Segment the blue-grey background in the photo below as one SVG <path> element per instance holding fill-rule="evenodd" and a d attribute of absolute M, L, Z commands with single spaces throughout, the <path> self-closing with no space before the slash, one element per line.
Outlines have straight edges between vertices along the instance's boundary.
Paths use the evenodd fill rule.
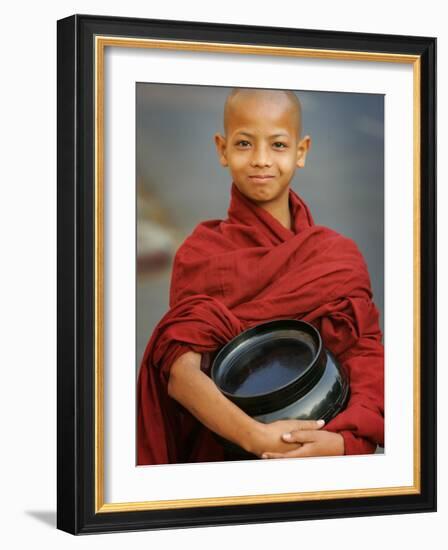
<path fill-rule="evenodd" d="M 154 327 L 168 308 L 168 293 L 172 258 L 177 247 L 198 222 L 208 219 L 225 217 L 229 202 L 231 179 L 228 171 L 220 166 L 213 141 L 214 132 L 223 131 L 223 106 L 229 88 L 140 83 L 136 86 L 136 127 L 138 268 L 137 273 L 137 341 L 136 358 L 138 367 L 148 339 Z M 315 223 L 328 226 L 354 239 L 368 263 L 375 302 L 380 310 L 383 327 L 384 292 L 384 97 L 380 95 L 347 93 L 296 91 L 303 108 L 303 132 L 313 138 L 305 169 L 297 170 L 291 187 L 309 204 Z"/>

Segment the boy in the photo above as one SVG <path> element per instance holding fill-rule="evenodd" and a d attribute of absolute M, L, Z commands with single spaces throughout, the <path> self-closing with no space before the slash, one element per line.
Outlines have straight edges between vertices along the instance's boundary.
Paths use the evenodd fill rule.
<path fill-rule="evenodd" d="M 289 187 L 296 168 L 303 168 L 311 142 L 310 137 L 301 135 L 301 106 L 294 92 L 236 89 L 227 98 L 224 113 L 224 136 L 216 133 L 215 141 L 220 163 L 230 171 L 233 180 L 231 201 L 227 220 L 213 220 L 199 224 L 177 252 L 172 274 L 169 311 L 155 329 L 144 355 L 138 383 L 138 464 L 152 464 L 220 460 L 224 459 L 223 449 L 214 432 L 260 458 L 270 458 L 373 453 L 377 444 L 383 445 L 383 351 L 376 307 L 373 303 L 367 266 L 354 242 L 325 227 L 316 226 L 306 205 Z M 252 419 L 222 395 L 208 375 L 214 353 L 227 342 L 248 327 L 277 318 L 297 318 L 313 323 L 321 333 L 325 345 L 348 370 L 351 394 L 347 407 L 323 429 L 323 421 L 282 420 L 265 425 Z"/>

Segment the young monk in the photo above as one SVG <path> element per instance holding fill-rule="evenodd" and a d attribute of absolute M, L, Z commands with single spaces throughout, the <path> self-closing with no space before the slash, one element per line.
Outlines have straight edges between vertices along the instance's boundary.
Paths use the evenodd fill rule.
<path fill-rule="evenodd" d="M 378 443 L 383 446 L 383 348 L 377 310 L 373 302 L 367 267 L 355 243 L 330 229 L 315 225 L 308 207 L 289 187 L 296 169 L 304 167 L 311 140 L 301 134 L 301 105 L 294 92 L 244 89 L 235 89 L 227 98 L 224 114 L 224 135 L 215 134 L 215 142 L 221 165 L 229 169 L 233 182 L 227 219 L 200 223 L 178 250 L 173 267 L 170 295 L 170 309 L 155 329 L 144 354 L 138 381 L 138 465 L 224 460 L 223 448 L 215 433 L 261 458 L 298 457 L 373 453 Z M 211 362 L 218 349 L 242 331 L 260 323 L 279 318 L 295 318 L 310 322 L 320 331 L 324 344 L 347 369 L 350 382 L 350 397 L 346 408 L 325 426 L 323 421 L 282 420 L 265 425 L 249 417 L 221 393 L 209 376 Z"/>

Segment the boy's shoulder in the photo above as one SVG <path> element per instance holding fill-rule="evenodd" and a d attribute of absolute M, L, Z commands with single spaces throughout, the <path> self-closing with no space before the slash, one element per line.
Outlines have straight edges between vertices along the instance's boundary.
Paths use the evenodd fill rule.
<path fill-rule="evenodd" d="M 367 267 L 365 258 L 358 243 L 353 238 L 342 232 L 328 226 L 322 225 L 314 225 L 313 229 L 319 237 L 315 239 L 314 247 L 319 247 L 321 244 L 323 250 L 328 250 L 333 256 L 337 257 L 337 253 L 335 256 L 333 251 L 337 251 L 341 258 L 346 257 L 351 257 L 354 262 L 359 263 Z"/>
<path fill-rule="evenodd" d="M 235 249 L 238 245 L 239 239 L 232 239 L 228 237 L 235 234 L 228 232 L 229 219 L 210 219 L 198 223 L 191 232 L 183 241 L 177 250 L 175 257 L 176 262 L 182 261 L 193 262 L 211 257 L 216 253 L 220 253 Z M 336 249 L 343 256 L 351 256 L 353 260 L 360 259 L 364 264 L 365 260 L 360 248 L 355 240 L 347 235 L 329 226 L 318 224 L 314 224 L 306 231 L 307 235 L 304 239 L 305 248 L 310 247 L 321 252 L 328 250 L 333 255 Z"/>
<path fill-rule="evenodd" d="M 179 247 L 176 253 L 176 257 L 187 254 L 197 254 L 201 256 L 205 256 L 208 255 L 210 247 L 219 242 L 219 236 L 221 233 L 221 227 L 225 220 L 219 219 L 213 219 L 200 222 L 194 228 L 185 238 Z"/>
<path fill-rule="evenodd" d="M 340 243 L 344 243 L 349 244 L 358 248 L 355 240 L 343 232 L 332 227 L 320 224 L 314 224 L 311 229 L 315 232 L 321 235 L 323 239 L 339 241 Z"/>

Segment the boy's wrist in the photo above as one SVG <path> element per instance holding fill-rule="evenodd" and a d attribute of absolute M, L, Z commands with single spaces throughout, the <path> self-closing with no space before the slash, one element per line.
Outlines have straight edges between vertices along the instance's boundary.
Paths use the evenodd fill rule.
<path fill-rule="evenodd" d="M 265 443 L 266 425 L 251 418 L 251 422 L 247 433 L 248 437 L 244 438 L 239 445 L 246 451 L 259 457 L 265 449 Z"/>

